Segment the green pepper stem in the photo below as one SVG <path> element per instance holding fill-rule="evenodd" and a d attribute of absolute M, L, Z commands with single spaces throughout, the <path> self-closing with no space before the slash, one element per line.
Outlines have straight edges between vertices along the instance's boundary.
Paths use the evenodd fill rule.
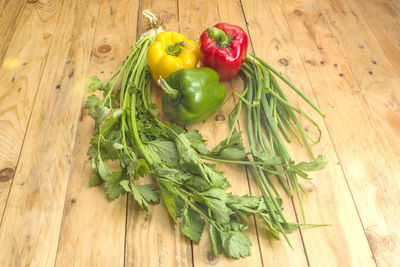
<path fill-rule="evenodd" d="M 177 42 L 174 44 L 168 45 L 166 51 L 169 55 L 176 56 L 177 56 L 182 52 L 182 48 L 179 46 L 186 46 L 186 42 L 182 41 L 178 42 Z"/>
<path fill-rule="evenodd" d="M 231 37 L 222 30 L 218 28 L 214 27 L 212 27 L 207 29 L 207 33 L 209 38 L 213 39 L 215 44 L 220 47 L 223 48 L 225 48 L 229 46 L 231 42 Z"/>
<path fill-rule="evenodd" d="M 172 99 L 177 99 L 179 95 L 179 91 L 173 88 L 160 76 L 158 82 L 159 87 L 164 91 L 164 93 L 168 94 Z"/>

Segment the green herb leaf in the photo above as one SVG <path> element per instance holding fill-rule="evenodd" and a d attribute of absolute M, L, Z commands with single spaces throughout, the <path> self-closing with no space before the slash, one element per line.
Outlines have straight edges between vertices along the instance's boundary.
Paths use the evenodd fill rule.
<path fill-rule="evenodd" d="M 226 205 L 227 197 L 227 193 L 223 189 L 216 188 L 200 193 L 194 193 L 194 199 L 199 202 L 204 203 L 209 207 L 215 219 L 218 224 L 222 224 L 229 223 L 232 212 Z"/>
<path fill-rule="evenodd" d="M 165 204 L 170 215 L 176 224 L 177 218 L 182 216 L 182 210 L 184 206 L 184 200 L 180 199 L 175 189 L 172 181 L 166 181 L 161 179 L 157 179 L 159 185 L 163 200 Z"/>
<path fill-rule="evenodd" d="M 219 256 L 222 250 L 222 242 L 220 234 L 216 228 L 211 224 L 210 225 L 209 229 L 211 241 L 214 254 L 216 257 Z"/>
<path fill-rule="evenodd" d="M 101 80 L 96 76 L 91 76 L 90 79 L 90 83 L 88 87 L 93 91 L 95 91 L 95 90 L 103 88 L 103 85 Z"/>
<path fill-rule="evenodd" d="M 197 244 L 200 240 L 202 234 L 205 223 L 203 219 L 201 219 L 200 214 L 196 212 L 191 209 L 186 208 L 183 213 L 183 220 L 181 228 L 182 233 Z"/>
<path fill-rule="evenodd" d="M 142 196 L 147 202 L 158 203 L 160 202 L 160 197 L 158 193 L 156 192 L 158 188 L 155 186 L 151 184 L 147 184 L 143 185 L 136 185 L 136 189 L 139 191 Z"/>
<path fill-rule="evenodd" d="M 310 162 L 301 162 L 293 166 L 297 169 L 303 171 L 316 171 L 325 168 L 328 162 L 325 156 L 317 155 L 319 156 Z"/>
<path fill-rule="evenodd" d="M 229 140 L 227 139 L 226 139 L 222 141 L 214 148 L 210 151 L 209 155 L 215 156 L 222 159 L 235 160 L 243 160 L 247 158 L 247 153 L 245 152 L 245 148 L 244 148 L 241 136 L 241 132 L 234 132 Z"/>
<path fill-rule="evenodd" d="M 95 186 L 99 185 L 103 182 L 101 178 L 97 172 L 92 172 L 92 173 L 89 180 L 89 185 L 91 186 Z"/>
<path fill-rule="evenodd" d="M 228 256 L 233 258 L 237 258 L 249 256 L 251 255 L 250 247 L 252 244 L 248 237 L 242 233 L 237 231 L 230 231 L 232 232 L 228 232 L 221 235 L 222 245 L 223 250 L 227 255 Z"/>
<path fill-rule="evenodd" d="M 109 175 L 109 173 L 101 157 L 99 157 L 97 161 L 97 166 L 98 172 L 100 176 L 103 180 L 107 180 L 107 179 Z"/>
<path fill-rule="evenodd" d="M 179 157 L 177 149 L 175 143 L 171 141 L 165 140 L 153 140 L 155 141 L 148 142 L 145 146 L 146 149 L 148 153 L 152 158 L 154 161 L 159 163 L 163 162 L 167 164 L 169 166 L 176 166 L 178 165 Z"/>
<path fill-rule="evenodd" d="M 122 172 L 121 168 L 120 170 L 113 172 L 110 174 L 106 176 L 105 183 L 106 192 L 109 199 L 112 200 L 117 198 L 122 194 L 126 192 L 126 191 L 120 182 L 124 179 L 121 176 Z"/>
<path fill-rule="evenodd" d="M 208 150 L 205 144 L 206 140 L 204 140 L 198 130 L 194 130 L 185 134 L 191 145 L 198 153 L 203 154 L 207 154 L 208 152 Z"/>

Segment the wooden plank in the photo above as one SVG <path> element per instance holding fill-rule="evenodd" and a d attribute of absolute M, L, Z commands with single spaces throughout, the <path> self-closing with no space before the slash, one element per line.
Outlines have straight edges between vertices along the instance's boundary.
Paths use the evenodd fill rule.
<path fill-rule="evenodd" d="M 13 34 L 18 24 L 23 11 L 27 1 L 21 0 L 16 0 L 14 1 L 4 1 L 0 2 L 0 25 L 3 25 L 0 29 L 0 65 L 1 65 Z"/>
<path fill-rule="evenodd" d="M 2 216 L 6 203 L 25 134 L 28 124 L 39 83 L 45 66 L 49 49 L 54 31 L 61 8 L 61 2 L 50 2 L 45 4 L 40 3 L 27 5 L 23 11 L 19 23 L 16 27 L 15 32 L 10 42 L 10 46 L 5 55 L 5 61 L 0 70 L 0 180 L 0 219 Z M 35 26 L 35 30 L 31 29 Z"/>
<path fill-rule="evenodd" d="M 202 32 L 208 27 L 210 27 L 220 21 L 220 16 L 218 10 L 218 3 L 205 0 L 203 1 L 196 0 L 194 1 L 179 1 L 179 20 L 181 33 L 185 34 L 189 39 L 198 40 Z M 261 266 L 262 263 L 254 220 L 252 220 L 249 229 L 245 233 L 249 238 L 252 243 L 251 251 L 252 255 L 248 257 L 237 260 L 228 258 L 223 254 L 216 258 L 212 250 L 211 240 L 208 231 L 204 231 L 201 240 L 198 244 L 193 244 L 193 258 L 195 266 L 228 266 Z M 198 123 L 187 128 L 190 130 L 196 129 L 200 131 L 203 136 L 207 141 L 207 147 L 211 149 L 228 136 L 229 132 L 228 115 L 235 105 L 232 97 L 216 115 L 205 123 Z M 224 164 L 217 164 L 217 169 L 222 172 L 228 179 L 232 186 L 229 190 L 236 194 L 242 195 L 249 194 L 249 187 L 245 169 L 246 168 Z M 227 81 L 227 96 L 231 93 L 232 88 L 231 84 Z"/>
<path fill-rule="evenodd" d="M 261 251 L 262 261 L 265 266 L 307 266 L 307 260 L 301 238 L 301 234 L 300 231 L 296 231 L 292 234 L 289 237 L 292 244 L 295 249 L 291 249 L 285 240 L 277 240 L 269 235 L 264 222 L 257 217 L 257 226 L 259 247 Z M 218 0 L 218 8 L 221 22 L 222 21 L 241 26 L 247 33 L 247 28 L 242 7 L 239 0 L 233 5 L 231 1 L 225 0 Z M 294 222 L 298 221 L 293 207 L 291 199 L 282 189 L 278 187 L 278 191 L 283 199 L 283 206 L 285 215 L 288 220 Z M 246 125 L 245 111 L 243 111 L 239 121 L 240 127 L 244 133 L 245 145 L 249 152 L 249 147 L 246 141 L 247 132 Z M 243 85 L 240 78 L 235 78 L 232 82 L 233 89 L 237 92 L 242 92 L 243 88 Z M 252 195 L 260 196 L 261 193 L 250 175 L 250 191 Z M 249 53 L 254 53 L 252 45 L 254 39 L 259 39 L 259 35 L 252 35 L 248 34 L 251 41 L 249 44 Z M 235 188 L 245 188 L 241 184 L 232 186 Z"/>
<path fill-rule="evenodd" d="M 299 47 L 300 52 L 303 56 L 308 74 L 321 107 L 325 109 L 327 113 L 326 122 L 356 204 L 367 235 L 373 250 L 382 250 L 389 262 L 398 262 L 398 245 L 387 247 L 387 239 L 395 244 L 399 240 L 399 232 L 395 227 L 399 219 L 398 193 L 399 188 L 398 175 L 400 173 L 398 161 L 391 147 L 382 136 L 379 124 L 375 122 L 369 105 L 362 94 L 349 67 L 344 60 L 337 42 L 330 31 L 327 21 L 318 6 L 303 2 L 289 5 L 285 5 L 285 14 Z M 317 63 L 321 61 L 326 63 L 322 66 Z M 308 46 L 300 46 L 304 43 L 308 43 Z M 331 73 L 338 73 L 336 77 Z M 380 249 L 374 248 L 374 246 L 381 247 Z M 346 127 L 346 131 L 341 130 Z"/>
<path fill-rule="evenodd" d="M 151 212 L 147 213 L 141 208 L 129 196 L 128 205 L 127 230 L 126 239 L 126 257 L 125 261 L 127 266 L 192 266 L 192 252 L 190 240 L 184 238 L 180 231 L 180 224 L 174 225 L 163 203 L 153 206 Z M 142 1 L 138 11 L 149 10 L 155 14 L 163 21 L 164 30 L 179 31 L 179 27 L 177 13 L 177 1 L 172 0 L 166 1 Z M 153 85 L 152 94 L 152 98 L 161 108 L 160 99 L 162 93 L 160 89 Z M 139 34 L 143 33 L 148 27 L 147 19 L 139 13 Z M 154 182 L 151 176 L 140 179 L 139 182 L 144 184 Z"/>
<path fill-rule="evenodd" d="M 331 110 L 330 106 L 347 99 L 332 100 L 333 95 L 340 95 L 341 90 L 338 83 L 344 87 L 349 86 L 337 78 L 328 72 L 321 72 L 320 61 L 331 62 L 326 59 L 331 56 L 340 60 L 344 60 L 335 51 L 330 43 L 334 39 L 321 21 L 319 14 L 314 13 L 312 8 L 308 5 L 300 9 L 301 4 L 292 2 L 285 4 L 279 1 L 264 1 L 251 4 L 243 1 L 243 5 L 248 22 L 251 36 L 260 36 L 253 43 L 256 53 L 268 62 L 295 84 L 314 102 L 319 104 L 327 114 L 327 127 L 322 119 L 314 112 L 287 87 L 284 88 L 291 102 L 300 107 L 314 118 L 321 128 L 322 132 L 322 138 L 319 144 L 313 148 L 315 154 L 326 155 L 330 162 L 325 169 L 314 174 L 314 181 L 301 182 L 307 193 L 304 198 L 307 223 L 327 223 L 333 226 L 327 227 L 302 228 L 302 233 L 307 253 L 308 261 L 311 266 L 319 266 L 324 263 L 334 266 L 371 266 L 375 265 L 354 204 L 333 145 L 329 137 L 332 125 L 328 123 L 336 115 Z M 300 149 L 294 142 L 290 147 L 296 161 L 305 160 L 309 157 L 304 149 Z M 301 21 L 291 22 L 292 17 L 287 17 L 289 27 L 284 14 L 292 14 L 297 7 L 304 14 Z M 304 32 L 303 28 L 311 28 L 313 34 Z M 310 126 L 306 128 L 314 137 L 315 133 Z M 318 92 L 318 102 L 315 97 L 313 91 Z M 330 97 L 330 102 L 319 100 Z M 304 70 L 303 61 L 309 62 Z M 336 91 L 328 91 L 327 88 L 334 88 Z M 319 41 L 309 39 L 311 35 Z M 317 58 L 323 52 L 324 58 Z M 306 122 L 301 120 L 302 124 L 306 126 Z M 260 17 L 266 18 L 260 21 Z"/>
<path fill-rule="evenodd" d="M 33 123 L 28 128 L 24 144 L 16 171 L 8 202 L 0 229 L 0 258 L 3 266 L 52 266 L 55 262 L 58 241 L 67 186 L 76 131 L 80 108 L 87 85 L 87 70 L 99 6 L 99 1 L 91 1 L 87 3 L 80 1 L 65 1 L 55 32 L 50 50 L 47 63 L 44 69 L 32 115 Z"/>
<path fill-rule="evenodd" d="M 386 139 L 396 155 L 395 160 L 399 158 L 400 154 L 400 133 L 399 129 L 400 121 L 400 116 L 399 105 L 400 95 L 398 88 L 400 81 L 398 73 L 394 70 L 386 57 L 373 33 L 370 30 L 359 11 L 352 2 L 320 1 L 320 5 L 336 37 L 340 43 L 340 46 L 360 89 L 360 93 L 364 96 L 372 112 L 374 121 L 379 124 L 380 132 Z M 398 246 L 390 247 L 382 244 L 382 240 L 377 240 L 374 231 L 370 232 L 369 228 L 370 224 L 363 220 L 366 230 L 367 237 L 378 265 L 390 265 L 391 262 L 399 260 L 398 256 L 400 252 Z M 383 213 L 391 213 L 391 207 L 384 205 L 381 208 Z M 396 179 L 396 176 L 392 176 L 387 179 Z M 396 240 L 395 243 L 400 244 L 400 240 Z M 395 223 L 394 221 L 389 221 L 388 224 Z M 362 214 L 363 219 L 366 214 Z M 396 205 L 395 201 L 391 204 Z M 396 194 L 394 190 L 392 194 Z"/>
<path fill-rule="evenodd" d="M 400 35 L 399 31 L 400 23 L 399 17 L 400 13 L 400 5 L 394 1 L 381 0 L 373 1 L 354 0 L 349 3 L 354 3 L 359 11 L 360 12 L 382 48 L 387 58 L 399 74 L 400 72 Z M 360 44 L 365 47 L 368 44 Z"/>
<path fill-rule="evenodd" d="M 82 109 L 77 131 L 74 154 L 65 204 L 60 239 L 58 247 L 56 266 L 69 266 L 72 258 L 75 266 L 124 266 L 126 210 L 127 197 L 123 196 L 113 201 L 108 201 L 103 186 L 95 187 L 90 187 L 88 183 L 91 172 L 91 163 L 86 153 L 94 130 L 94 122 L 88 114 L 86 109 Z M 95 75 L 104 81 L 121 66 L 122 62 L 130 52 L 130 45 L 136 41 L 136 28 L 138 1 L 127 1 L 103 0 L 99 12 L 91 56 L 87 76 Z"/>
<path fill-rule="evenodd" d="M 340 44 L 340 46 L 347 63 L 350 67 L 359 88 L 361 89 L 360 93 L 364 96 L 370 107 L 375 121 L 380 125 L 382 135 L 384 135 L 398 157 L 400 157 L 400 131 L 398 126 L 400 123 L 400 112 L 399 108 L 400 98 L 400 93 L 398 89 L 400 82 L 400 76 L 392 67 L 381 48 L 377 40 L 359 11 L 352 2 L 331 0 L 333 1 L 319 1 L 321 8 L 326 16 L 330 26 Z"/>

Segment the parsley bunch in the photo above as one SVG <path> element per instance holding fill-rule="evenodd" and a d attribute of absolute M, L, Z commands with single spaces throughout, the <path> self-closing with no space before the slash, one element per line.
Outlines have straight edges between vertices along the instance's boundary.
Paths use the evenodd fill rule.
<path fill-rule="evenodd" d="M 147 49 L 161 29 L 152 29 L 141 36 L 137 43 L 132 46 L 132 51 L 120 68 L 108 81 L 104 82 L 95 76 L 91 78 L 90 88 L 103 94 L 93 94 L 88 97 L 86 104 L 90 115 L 95 121 L 95 131 L 88 154 L 92 162 L 93 171 L 89 181 L 90 186 L 104 184 L 109 199 L 114 199 L 128 192 L 142 208 L 149 211 L 152 203 L 159 203 L 161 197 L 174 223 L 181 219 L 181 233 L 194 242 L 199 242 L 206 224 L 211 238 L 214 254 L 218 255 L 223 251 L 228 257 L 237 258 L 249 256 L 251 243 L 243 231 L 247 229 L 248 217 L 256 215 L 261 217 L 272 234 L 278 239 L 281 234 L 285 235 L 298 228 L 297 224 L 287 222 L 282 213 L 282 200 L 272 196 L 257 197 L 248 195 L 238 196 L 225 191 L 230 185 L 227 179 L 211 164 L 203 160 L 210 160 L 254 166 L 261 168 L 281 163 L 280 159 L 275 157 L 265 158 L 260 157 L 260 161 L 249 162 L 242 143 L 240 132 L 232 131 L 231 135 L 209 152 L 199 131 L 187 132 L 175 125 L 171 125 L 157 119 L 158 107 L 150 101 L 151 87 L 151 79 L 146 58 Z M 136 182 L 139 178 L 151 174 L 155 180 L 155 184 L 138 185 Z M 106 167 L 105 160 L 120 161 L 117 170 L 111 171 Z"/>

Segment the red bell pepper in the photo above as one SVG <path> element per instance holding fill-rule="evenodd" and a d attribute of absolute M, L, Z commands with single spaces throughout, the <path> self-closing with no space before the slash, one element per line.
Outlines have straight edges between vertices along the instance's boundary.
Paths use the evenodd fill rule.
<path fill-rule="evenodd" d="M 203 66 L 206 66 L 214 69 L 220 76 L 220 81 L 228 80 L 234 77 L 239 71 L 246 57 L 248 45 L 248 38 L 243 29 L 238 26 L 225 23 L 219 23 L 210 28 L 209 28 L 202 33 L 200 37 L 200 49 L 202 53 L 200 60 Z"/>

